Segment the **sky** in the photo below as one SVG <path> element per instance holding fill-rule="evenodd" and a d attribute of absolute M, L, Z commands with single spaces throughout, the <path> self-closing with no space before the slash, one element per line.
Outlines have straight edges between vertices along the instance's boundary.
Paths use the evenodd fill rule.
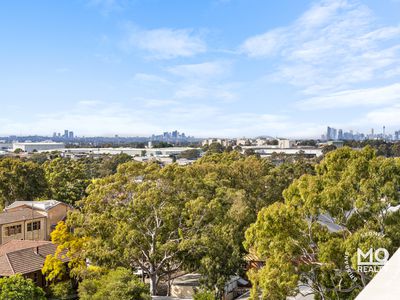
<path fill-rule="evenodd" d="M 400 131 L 400 0 L 322 0 L 318 1 L 292 0 L 70 0 L 51 1 L 8 0 L 0 3 L 0 135 L 51 134 L 68 128 L 80 136 L 145 136 L 175 130 L 197 137 L 253 137 L 262 135 L 283 137 L 314 138 L 324 133 L 327 125 L 346 130 L 369 132 L 373 127 L 378 134 L 386 125 L 386 132 Z"/>

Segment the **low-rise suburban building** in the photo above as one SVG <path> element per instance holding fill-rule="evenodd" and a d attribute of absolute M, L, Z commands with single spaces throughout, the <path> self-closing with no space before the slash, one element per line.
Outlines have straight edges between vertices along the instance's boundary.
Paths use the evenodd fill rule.
<path fill-rule="evenodd" d="M 171 285 L 171 296 L 177 299 L 192 299 L 195 293 L 200 290 L 200 283 L 201 275 L 196 273 L 192 273 L 188 274 L 185 274 L 175 278 Z M 247 281 L 238 276 L 232 276 L 228 282 L 226 282 L 224 290 L 222 297 L 223 300 L 230 300 L 234 299 L 243 293 L 247 289 L 243 289 L 240 287 L 249 285 Z"/>
<path fill-rule="evenodd" d="M 14 151 L 18 149 L 20 149 L 25 152 L 37 152 L 41 151 L 58 150 L 66 148 L 64 143 L 54 142 L 14 142 L 13 145 L 12 150 Z"/>
<path fill-rule="evenodd" d="M 47 200 L 45 201 L 17 201 L 6 207 L 2 213 L 0 213 L 0 244 L 4 244 L 12 240 L 46 240 L 50 239 L 50 234 L 54 229 L 58 222 L 66 218 L 68 211 L 72 209 L 72 207 L 59 201 L 53 200 Z"/>
<path fill-rule="evenodd" d="M 43 240 L 48 239 L 48 234 L 46 230 L 47 225 L 47 221 L 46 216 L 34 210 L 27 208 L 21 208 L 16 210 L 7 212 L 7 211 L 0 213 L 0 244 L 4 244 L 12 240 Z"/>
<path fill-rule="evenodd" d="M 293 147 L 295 146 L 295 141 L 287 139 L 278 139 L 278 147 L 282 149 L 294 148 Z"/>
<path fill-rule="evenodd" d="M 12 240 L 0 246 L 0 277 L 15 275 L 16 274 L 20 274 L 27 278 L 30 278 L 38 287 L 45 287 L 46 283 L 45 279 L 41 271 L 46 257 L 50 254 L 54 255 L 57 246 L 48 241 Z M 65 255 L 61 259 L 65 264 L 69 260 Z"/>

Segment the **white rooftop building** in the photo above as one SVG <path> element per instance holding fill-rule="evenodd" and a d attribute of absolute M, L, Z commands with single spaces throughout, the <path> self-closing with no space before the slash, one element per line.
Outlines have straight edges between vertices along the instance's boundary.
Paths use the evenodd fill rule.
<path fill-rule="evenodd" d="M 17 142 L 13 143 L 13 148 L 12 146 L 13 151 L 20 149 L 25 152 L 36 152 L 43 151 L 56 150 L 60 150 L 65 148 L 65 144 L 64 143 L 54 142 L 48 141 L 50 142 Z"/>

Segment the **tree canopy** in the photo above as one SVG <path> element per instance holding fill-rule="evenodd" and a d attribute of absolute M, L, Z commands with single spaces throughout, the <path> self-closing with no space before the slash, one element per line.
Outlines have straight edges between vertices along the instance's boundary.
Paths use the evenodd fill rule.
<path fill-rule="evenodd" d="M 257 272 L 252 272 L 250 276 L 254 284 L 253 299 L 260 293 L 264 299 L 283 299 L 287 296 L 296 294 L 299 290 L 299 282 L 310 289 L 317 299 L 353 299 L 374 274 L 359 272 L 357 268 L 357 247 L 366 252 L 371 248 L 385 248 L 391 253 L 400 246 L 399 234 L 397 229 L 400 223 L 400 212 L 391 212 L 389 208 L 400 203 L 400 159 L 377 157 L 374 151 L 368 147 L 358 152 L 346 147 L 329 153 L 320 164 L 316 165 L 316 175 L 307 174 L 295 180 L 284 193 L 285 203 L 276 203 L 261 210 L 255 223 L 247 230 L 245 246 L 255 252 L 266 261 L 266 265 Z M 347 256 L 351 267 L 351 272 L 357 277 L 352 281 L 346 267 Z"/>
<path fill-rule="evenodd" d="M 29 161 L 27 162 L 14 158 L 5 158 L 0 160 L 0 206 L 3 207 L 17 200 L 33 200 L 44 195 L 47 188 L 47 183 L 45 178 L 45 174 L 42 168 L 37 164 Z"/>
<path fill-rule="evenodd" d="M 117 268 L 117 269 L 109 271 L 102 275 L 84 279 L 80 284 L 78 289 L 79 299 L 86 300 L 97 300 L 112 299 L 119 300 L 117 299 L 130 300 L 151 300 L 148 287 L 138 278 L 128 270 L 123 268 Z"/>
<path fill-rule="evenodd" d="M 31 279 L 25 279 L 22 275 L 14 275 L 7 277 L 0 278 L 0 300 L 24 300 L 29 299 L 42 300 L 46 299 L 44 291 L 40 288 L 35 285 Z"/>
<path fill-rule="evenodd" d="M 188 166 L 180 166 L 176 164 L 161 167 L 156 163 L 141 163 L 134 161 L 122 164 L 114 175 L 94 180 L 87 190 L 88 196 L 77 203 L 78 209 L 68 217 L 67 224 L 58 226 L 52 236 L 53 241 L 65 249 L 69 249 L 69 255 L 75 259 L 77 268 L 71 267 L 73 272 L 83 266 L 79 263 L 89 259 L 93 265 L 111 269 L 121 266 L 131 270 L 139 268 L 149 275 L 151 284 L 151 293 L 156 294 L 160 280 L 168 280 L 170 274 L 179 269 L 199 272 L 204 275 L 202 282 L 204 286 L 211 290 L 223 291 L 225 282 L 233 275 L 241 272 L 242 260 L 245 251 L 242 244 L 246 228 L 256 220 L 257 213 L 264 207 L 276 201 L 282 201 L 282 192 L 292 180 L 313 169 L 303 161 L 297 161 L 291 168 L 287 163 L 276 167 L 270 161 L 253 155 L 247 157 L 233 151 L 221 153 L 210 153 Z M 55 278 L 63 271 L 57 269 L 57 257 L 49 257 L 45 265 L 48 276 Z M 285 181 L 278 178 L 286 176 Z"/>

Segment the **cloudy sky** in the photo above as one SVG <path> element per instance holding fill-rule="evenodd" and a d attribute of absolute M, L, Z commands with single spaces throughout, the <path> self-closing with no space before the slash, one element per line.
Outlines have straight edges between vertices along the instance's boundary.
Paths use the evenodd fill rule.
<path fill-rule="evenodd" d="M 297 137 L 319 137 L 328 125 L 353 131 L 380 131 L 384 124 L 389 131 L 400 130 L 400 0 L 324 0 L 320 1 L 290 0 L 270 1 L 260 0 L 93 0 L 35 1 L 9 0 L 0 4 L 0 135 L 37 133 L 51 135 L 53 131 L 73 130 L 79 135 L 147 135 L 177 129 L 194 136 L 252 136 L 263 135 Z"/>

